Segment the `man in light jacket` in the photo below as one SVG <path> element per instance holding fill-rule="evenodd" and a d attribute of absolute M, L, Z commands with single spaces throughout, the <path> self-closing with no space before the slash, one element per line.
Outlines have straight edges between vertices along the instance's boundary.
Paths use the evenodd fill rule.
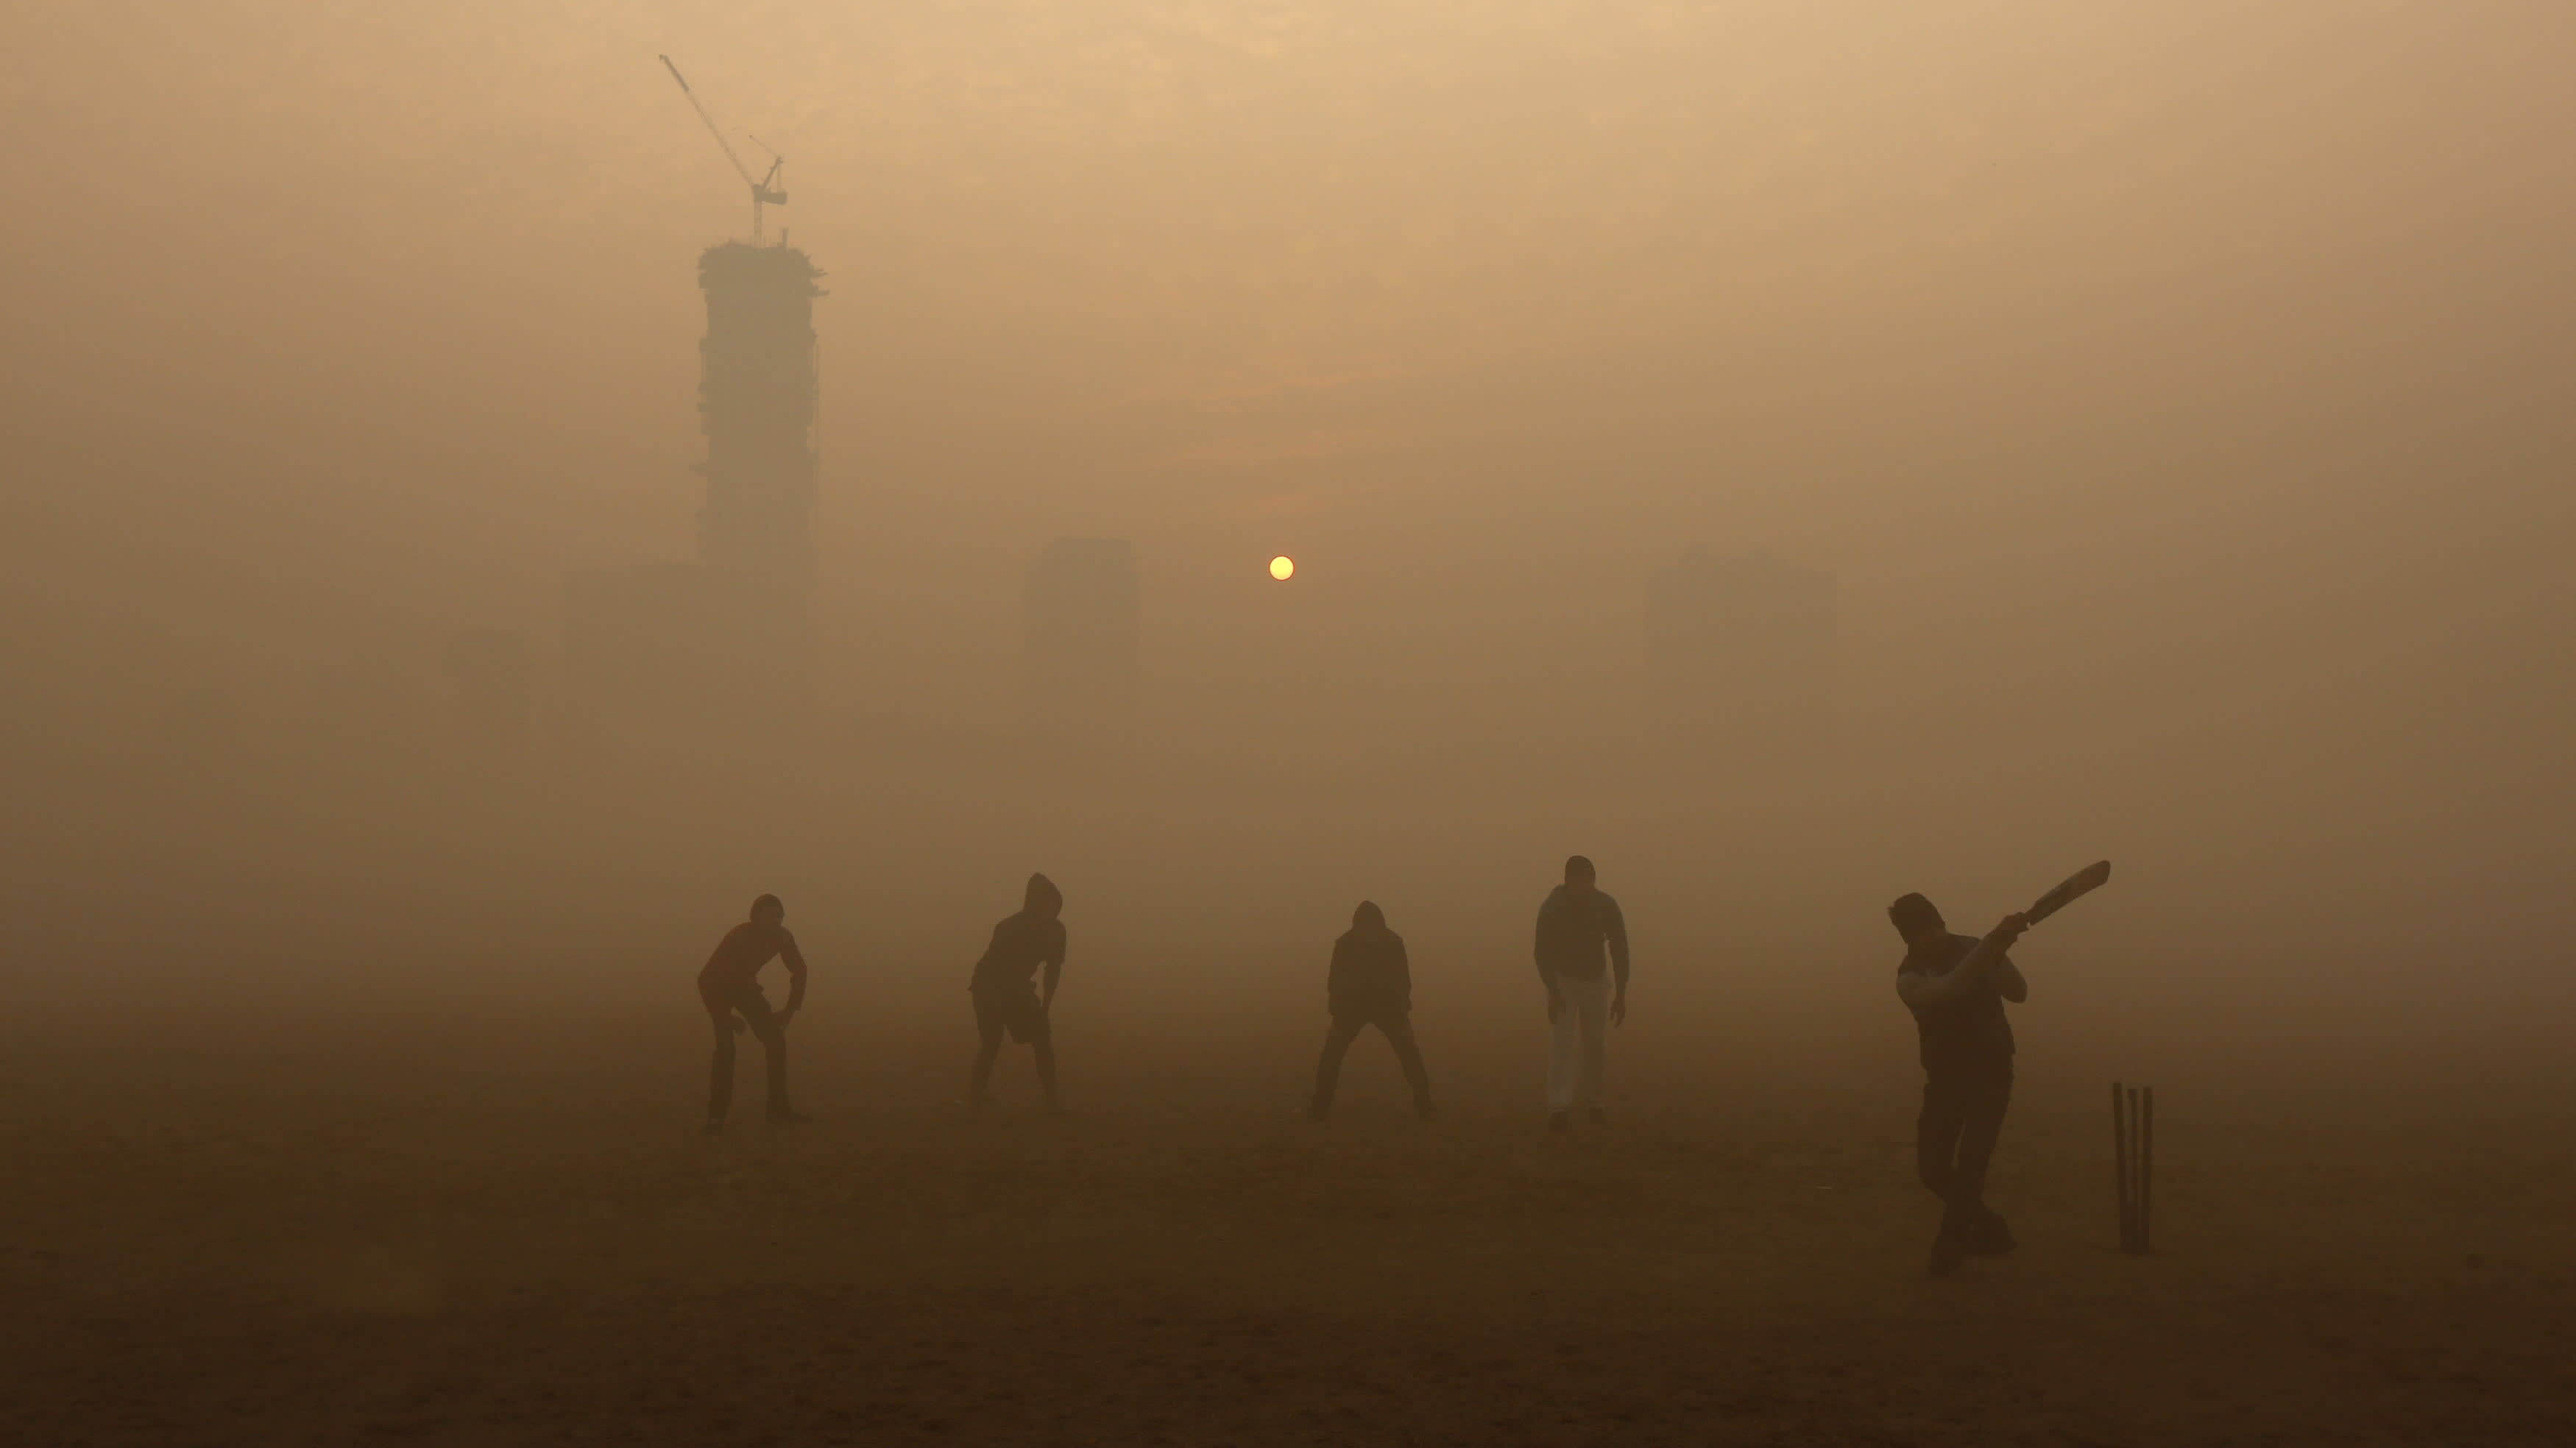
<path fill-rule="evenodd" d="M 1545 987 L 1553 1037 L 1548 1093 L 1551 1132 L 1567 1131 L 1575 1107 L 1583 1106 L 1594 1125 L 1605 1123 L 1602 1089 L 1606 1063 L 1606 1025 L 1623 1023 L 1630 972 L 1629 941 L 1618 902 L 1597 887 L 1595 866 L 1579 854 L 1565 861 L 1563 883 L 1548 895 L 1537 915 L 1534 953 L 1538 975 Z"/>

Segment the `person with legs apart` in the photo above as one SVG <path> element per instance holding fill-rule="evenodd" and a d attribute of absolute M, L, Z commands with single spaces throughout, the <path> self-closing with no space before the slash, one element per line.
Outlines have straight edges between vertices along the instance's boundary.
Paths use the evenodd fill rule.
<path fill-rule="evenodd" d="M 1417 1114 L 1428 1119 L 1434 1112 L 1427 1072 L 1412 1027 L 1409 963 L 1403 939 L 1387 927 L 1380 907 L 1365 900 L 1355 910 L 1351 928 L 1336 939 L 1328 975 L 1328 1000 L 1331 1023 L 1320 1060 L 1308 1114 L 1319 1124 L 1329 1118 L 1341 1066 L 1347 1051 L 1365 1028 L 1375 1024 L 1391 1044 L 1413 1093 Z"/>
<path fill-rule="evenodd" d="M 1051 1007 L 1058 990 L 1068 939 L 1060 918 L 1064 897 L 1044 874 L 1033 874 L 1027 882 L 1022 909 L 996 924 L 987 949 L 975 967 L 970 985 L 979 1042 L 970 1080 L 969 1104 L 979 1111 L 989 1105 L 990 1074 L 1006 1037 L 1033 1046 L 1039 1079 L 1049 1111 L 1059 1108 L 1055 1056 L 1051 1033 Z M 1036 978 L 1043 967 L 1043 988 Z"/>

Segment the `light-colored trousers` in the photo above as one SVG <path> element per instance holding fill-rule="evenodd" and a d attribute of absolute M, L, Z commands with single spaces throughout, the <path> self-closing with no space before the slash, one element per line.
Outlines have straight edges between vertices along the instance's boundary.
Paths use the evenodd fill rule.
<path fill-rule="evenodd" d="M 1558 977 L 1555 986 L 1563 1005 L 1554 1022 L 1547 1102 L 1551 1112 L 1566 1112 L 1578 1105 L 1600 1105 L 1606 1062 L 1606 1027 L 1612 984 L 1606 972 L 1601 978 L 1582 980 Z"/>

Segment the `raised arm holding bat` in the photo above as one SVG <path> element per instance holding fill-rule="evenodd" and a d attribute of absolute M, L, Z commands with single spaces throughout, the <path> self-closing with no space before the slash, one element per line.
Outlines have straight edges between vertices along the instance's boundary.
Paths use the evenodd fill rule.
<path fill-rule="evenodd" d="M 1988 990 L 2003 1000 L 2017 1005 L 2027 1000 L 2028 984 L 2006 952 L 2030 926 L 2027 916 L 2018 912 L 2006 916 L 1984 937 L 1975 941 L 1969 952 L 1946 970 L 1936 974 L 1932 970 L 1900 971 L 1898 990 L 1903 1003 L 1917 1012 L 1972 997 L 1981 990 Z M 1932 920 L 1947 933 L 1936 912 Z"/>

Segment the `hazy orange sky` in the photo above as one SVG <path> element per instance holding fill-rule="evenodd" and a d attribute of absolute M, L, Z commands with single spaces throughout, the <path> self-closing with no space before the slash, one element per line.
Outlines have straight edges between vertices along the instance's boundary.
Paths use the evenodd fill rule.
<path fill-rule="evenodd" d="M 694 249 L 743 224 L 738 188 L 653 58 L 671 51 L 728 123 L 789 153 L 787 224 L 833 275 L 823 325 L 830 521 L 864 549 L 875 509 L 977 512 L 1014 546 L 1068 528 L 1192 538 L 1191 553 L 1306 529 L 1415 532 L 1464 507 L 1497 526 L 1581 510 L 1610 538 L 1669 523 L 1883 565 L 1892 538 L 1928 519 L 1955 541 L 2004 500 L 2033 518 L 2119 505 L 2152 527 L 2208 505 L 2213 461 L 2231 499 L 2263 488 L 2251 430 L 2356 433 L 2402 408 L 2456 429 L 2555 410 L 2566 358 L 2570 13 L 2562 4 L 1860 3 L 1601 4 L 328 4 L 55 5 L 11 50 L 11 369 L 37 390 L 18 425 L 101 460 L 159 443 L 330 512 L 359 490 L 406 526 L 537 569 L 676 546 L 691 505 Z"/>
<path fill-rule="evenodd" d="M 695 253 L 747 225 L 741 189 L 654 57 L 671 53 L 725 123 L 787 153 L 785 225 L 830 275 L 820 304 L 826 665 L 842 705 L 975 728 L 1010 695 L 1019 570 L 1056 534 L 1129 536 L 1145 561 L 1148 667 L 1207 728 L 1545 740 L 1628 729 L 1644 575 L 1690 543 L 1769 548 L 1840 575 L 1846 731 L 1857 759 L 1961 788 L 2014 760 L 2100 760 L 2141 796 L 2343 803 L 2297 837 L 2370 841 L 2429 898 L 2506 870 L 2538 889 L 2567 799 L 2576 424 L 2576 9 L 2558 0 L 2098 0 L 1584 3 L 555 3 L 98 2 L 43 6 L 0 57 L 9 126 L 0 300 L 9 643 L 35 672 L 108 672 L 146 696 L 216 647 L 304 660 L 373 656 L 428 674 L 455 627 L 496 623 L 550 641 L 566 569 L 688 556 L 697 498 Z M 1302 565 L 1285 589 L 1261 575 L 1281 550 Z"/>

